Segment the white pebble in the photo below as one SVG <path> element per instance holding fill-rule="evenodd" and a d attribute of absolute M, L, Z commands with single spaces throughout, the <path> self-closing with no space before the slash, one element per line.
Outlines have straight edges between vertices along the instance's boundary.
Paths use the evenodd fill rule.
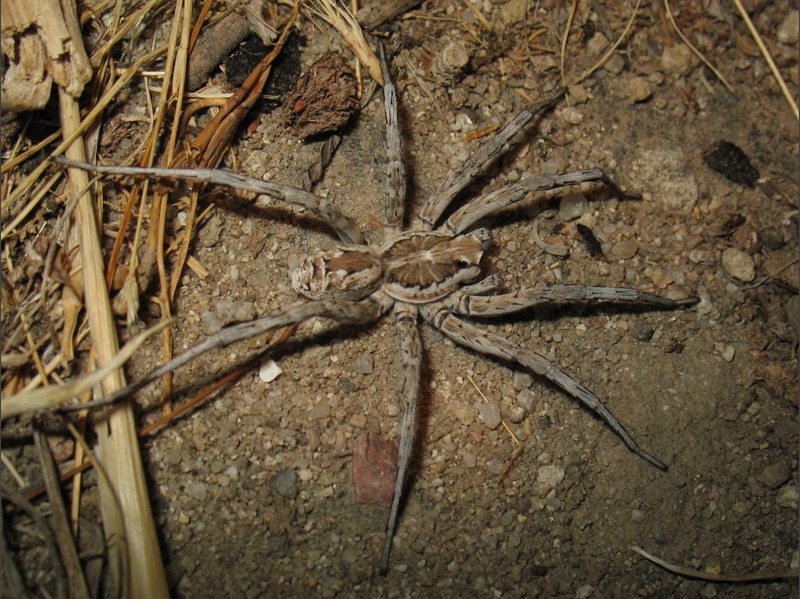
<path fill-rule="evenodd" d="M 262 363 L 259 370 L 259 377 L 262 382 L 269 383 L 275 380 L 283 371 L 273 359 L 268 359 Z"/>

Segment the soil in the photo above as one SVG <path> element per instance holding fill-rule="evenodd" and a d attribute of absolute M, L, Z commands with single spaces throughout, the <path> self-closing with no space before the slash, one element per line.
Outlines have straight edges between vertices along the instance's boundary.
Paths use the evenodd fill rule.
<path fill-rule="evenodd" d="M 629 36 L 606 67 L 571 89 L 569 96 L 528 130 L 521 143 L 462 196 L 466 200 L 529 174 L 601 168 L 642 200 L 621 200 L 601 185 L 530 198 L 520 208 L 490 219 L 494 243 L 484 263 L 510 290 L 539 283 L 625 286 L 675 299 L 699 297 L 698 305 L 672 311 L 608 304 L 549 306 L 478 324 L 544 355 L 597 394 L 643 448 L 669 465 L 664 473 L 630 452 L 610 428 L 563 391 L 516 366 L 462 349 L 425 324 L 422 328 L 425 358 L 416 458 L 386 577 L 378 573 L 388 510 L 355 502 L 350 460 L 356 438 L 367 432 L 396 440 L 400 409 L 400 344 L 389 317 L 372 326 L 348 327 L 322 320 L 305 325 L 273 359 L 284 372 L 272 382 L 261 381 L 259 367 L 142 443 L 153 507 L 173 596 L 446 597 L 798 597 L 797 584 L 780 578 L 748 584 L 704 581 L 670 573 L 630 550 L 635 545 L 674 564 L 704 572 L 730 574 L 798 571 L 798 401 L 797 382 L 798 294 L 798 123 L 737 14 L 725 12 L 720 19 L 685 1 L 671 7 L 683 29 L 732 84 L 733 95 L 684 47 L 655 2 L 641 8 Z M 514 19 L 520 3 L 475 2 L 499 38 L 519 41 L 484 50 L 454 18 L 480 29 L 473 12 L 450 0 L 434 0 L 412 18 L 392 24 L 393 74 L 398 86 L 405 159 L 410 173 L 409 212 L 412 216 L 441 180 L 486 138 L 466 141 L 465 136 L 505 122 L 530 102 L 546 97 L 560 85 L 558 48 L 568 9 L 547 1 L 528 7 L 527 21 Z M 289 284 L 289 271 L 306 253 L 335 244 L 328 228 L 311 217 L 280 207 L 258 212 L 237 199 L 213 210 L 198 229 L 193 255 L 210 273 L 204 279 L 187 270 L 176 297 L 175 353 L 181 353 L 229 321 L 274 313 L 299 300 Z M 358 222 L 370 243 L 380 242 L 386 159 L 382 96 L 379 91 L 348 129 L 317 190 Z M 322 140 L 301 142 L 289 135 L 281 110 L 259 112 L 234 144 L 236 159 L 227 165 L 252 176 L 295 185 L 318 156 Z M 595 12 L 594 3 L 580 3 L 566 52 L 567 80 L 589 69 L 605 50 L 598 36 L 616 40 L 633 7 Z M 250 356 L 262 340 L 210 353 L 175 373 L 176 404 Z M 796 37 L 783 44 L 776 33 L 791 9 L 779 2 L 762 5 L 754 20 L 794 93 L 798 84 Z M 753 188 L 729 180 L 703 162 L 704 150 L 722 140 L 741 147 L 762 177 Z M 466 70 L 443 79 L 429 65 L 449 40 L 463 44 L 473 60 Z M 303 70 L 330 49 L 350 57 L 337 35 L 326 38 L 306 22 Z M 130 381 L 159 363 L 160 341 L 149 344 L 128 367 Z M 161 415 L 155 385 L 138 395 L 143 424 Z M 593 254 L 576 225 L 590 228 L 604 255 Z M 525 447 L 502 481 L 498 480 L 517 449 L 509 430 Z M 149 303 L 141 313 L 147 325 L 158 317 Z M 520 59 L 525 47 L 550 49 Z M 564 257 L 544 243 L 568 247 Z"/>

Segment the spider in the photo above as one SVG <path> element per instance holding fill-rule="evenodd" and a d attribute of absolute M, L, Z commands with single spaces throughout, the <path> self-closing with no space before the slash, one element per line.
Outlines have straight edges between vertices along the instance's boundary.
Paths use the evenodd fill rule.
<path fill-rule="evenodd" d="M 479 147 L 439 185 L 407 226 L 405 222 L 406 179 L 398 118 L 397 93 L 381 46 L 388 167 L 385 214 L 383 243 L 368 245 L 354 222 L 325 200 L 301 189 L 253 179 L 222 170 L 158 169 L 99 167 L 58 159 L 61 163 L 102 172 L 198 180 L 236 187 L 261 194 L 255 205 L 277 198 L 303 207 L 328 224 L 342 241 L 332 248 L 313 252 L 291 274 L 292 288 L 309 300 L 256 320 L 228 326 L 159 368 L 100 402 L 113 403 L 208 351 L 316 317 L 328 318 L 346 324 L 371 323 L 390 313 L 399 332 L 402 367 L 402 414 L 399 431 L 398 468 L 381 559 L 381 573 L 386 573 L 413 448 L 423 352 L 419 328 L 422 319 L 461 346 L 522 366 L 554 383 L 601 417 L 633 452 L 663 471 L 665 464 L 639 447 L 623 426 L 594 393 L 539 354 L 518 345 L 501 334 L 489 332 L 472 324 L 465 318 L 499 316 L 520 312 L 539 304 L 592 301 L 639 303 L 666 310 L 694 304 L 697 299 L 671 300 L 630 288 L 540 284 L 501 294 L 498 276 L 481 277 L 481 261 L 492 240 L 488 228 L 473 228 L 476 223 L 522 201 L 528 193 L 599 181 L 623 198 L 640 198 L 623 192 L 599 169 L 523 178 L 466 202 L 443 220 L 443 216 L 458 195 L 498 157 L 506 152 L 513 137 L 566 94 L 563 88 L 548 99 L 523 110 L 494 137 Z"/>

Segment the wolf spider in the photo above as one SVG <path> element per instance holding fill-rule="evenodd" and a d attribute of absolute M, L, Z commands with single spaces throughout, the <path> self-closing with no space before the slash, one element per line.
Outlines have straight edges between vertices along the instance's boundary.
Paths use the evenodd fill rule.
<path fill-rule="evenodd" d="M 61 163 L 103 172 L 207 181 L 259 193 L 256 206 L 275 198 L 303 207 L 329 225 L 342 241 L 331 249 L 315 251 L 290 275 L 293 288 L 311 301 L 289 307 L 272 316 L 228 326 L 132 384 L 99 402 L 107 404 L 120 399 L 210 350 L 320 316 L 347 324 L 372 323 L 391 311 L 401 340 L 403 410 L 399 433 L 398 469 L 381 560 L 381 572 L 386 572 L 413 447 L 423 352 L 418 323 L 421 318 L 461 346 L 522 366 L 558 385 L 604 420 L 633 452 L 663 471 L 666 465 L 640 447 L 595 394 L 537 353 L 516 344 L 503 335 L 479 328 L 463 318 L 508 315 L 541 304 L 592 301 L 644 304 L 665 310 L 695 304 L 696 299 L 670 300 L 629 288 L 543 284 L 499 294 L 500 280 L 492 275 L 480 280 L 482 257 L 492 241 L 488 228 L 471 229 L 478 222 L 522 201 L 529 193 L 591 182 L 602 182 L 621 197 L 640 197 L 622 192 L 599 168 L 562 174 L 532 176 L 515 181 L 485 195 L 467 201 L 440 224 L 443 215 L 455 199 L 492 162 L 507 151 L 513 137 L 566 94 L 563 89 L 550 98 L 523 110 L 490 140 L 479 147 L 437 187 L 408 227 L 404 223 L 406 180 L 398 118 L 397 94 L 381 47 L 388 164 L 384 240 L 381 244 L 367 245 L 356 224 L 323 198 L 293 187 L 257 180 L 221 170 L 151 169 L 89 166 L 60 159 Z"/>

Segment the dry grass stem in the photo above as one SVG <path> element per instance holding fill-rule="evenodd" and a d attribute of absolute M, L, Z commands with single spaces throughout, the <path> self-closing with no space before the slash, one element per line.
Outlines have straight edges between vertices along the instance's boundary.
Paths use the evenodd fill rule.
<path fill-rule="evenodd" d="M 332 0 L 313 0 L 309 3 L 310 11 L 324 20 L 340 33 L 350 49 L 367 68 L 371 76 L 380 84 L 384 83 L 379 60 L 367 43 L 360 25 L 349 11 Z"/>
<path fill-rule="evenodd" d="M 762 39 L 751 20 L 747 12 L 742 5 L 740 0 L 733 0 L 742 18 L 745 22 L 750 32 L 769 67 L 781 90 L 794 115 L 795 119 L 800 119 L 800 114 L 798 111 L 798 106 L 787 86 L 785 81 L 780 73 Z"/>
<path fill-rule="evenodd" d="M 112 87 L 108 89 L 80 123 L 57 147 L 50 156 L 56 156 L 60 155 L 99 118 L 110 103 L 116 100 L 118 95 L 122 90 L 137 73 L 141 67 L 162 54 L 166 48 L 162 47 L 151 52 L 138 60 L 126 70 L 125 74 L 116 81 Z M 4 204 L 13 205 L 29 193 L 32 187 L 38 183 L 50 164 L 45 160 L 29 173 L 5 199 Z M 0 240 L 7 238 L 25 218 L 17 216 L 7 225 L 3 228 Z M 37 198 L 36 203 L 32 199 L 25 209 L 27 215 L 38 203 L 41 198 Z"/>
<path fill-rule="evenodd" d="M 107 365 L 92 372 L 78 379 L 62 385 L 52 385 L 29 391 L 19 393 L 13 396 L 2 399 L 2 419 L 12 418 L 27 413 L 50 409 L 54 409 L 92 389 L 115 370 L 119 368 L 139 349 L 146 339 L 173 321 L 165 321 L 134 337 L 121 349 Z"/>
<path fill-rule="evenodd" d="M 45 436 L 41 431 L 35 430 L 33 434 L 35 445 L 37 450 L 49 501 L 51 514 L 50 520 L 60 552 L 67 578 L 70 597 L 76 599 L 89 599 L 90 594 L 81 564 L 65 506 L 63 501 L 57 469 Z"/>
<path fill-rule="evenodd" d="M 703 572 L 675 565 L 667 562 L 649 553 L 637 546 L 630 546 L 632 550 L 654 563 L 664 568 L 669 571 L 680 575 L 703 580 L 719 582 L 750 582 L 771 580 L 778 579 L 798 580 L 798 573 L 794 571 L 788 571 L 759 573 L 740 575 L 731 575 L 719 574 L 708 572 Z"/>
<path fill-rule="evenodd" d="M 109 466 L 110 484 L 100 484 L 101 508 L 107 538 L 123 537 L 128 529 L 131 570 L 135 575 L 130 578 L 131 591 L 135 596 L 168 597 L 168 592 L 141 461 L 131 404 L 123 404 L 108 411 L 96 426 L 101 453 Z M 104 275 L 104 266 L 93 197 L 87 193 L 79 199 L 76 214 L 80 240 L 80 254 L 85 294 L 93 300 L 86 305 L 93 346 L 100 366 L 108 365 L 119 351 L 113 314 Z M 79 106 L 70 95 L 62 92 L 60 110 L 64 135 L 69 139 L 73 131 L 81 126 Z M 125 381 L 121 369 L 115 369 L 102 383 L 104 393 L 109 394 L 125 386 Z M 77 196 L 89 183 L 84 171 L 74 170 L 69 173 L 73 194 Z M 85 159 L 84 143 L 79 139 L 66 148 L 66 156 L 77 159 Z M 115 497 L 120 501 L 121 513 L 108 507 Z M 124 588 L 125 582 L 117 577 L 116 583 L 120 589 Z M 114 545 L 110 551 L 119 552 L 119 545 Z"/>
<path fill-rule="evenodd" d="M 630 18 L 625 28 L 616 41 L 597 62 L 597 63 L 575 80 L 569 83 L 569 85 L 575 85 L 585 80 L 606 63 L 629 33 L 638 13 L 642 0 L 637 0 L 636 6 L 634 8 Z"/>
<path fill-rule="evenodd" d="M 680 29 L 675 21 L 669 5 L 669 0 L 664 0 L 665 13 L 669 21 L 681 39 L 689 48 L 714 74 L 723 84 L 729 92 L 734 93 L 733 89 L 724 77 L 687 38 Z"/>
<path fill-rule="evenodd" d="M 510 436 L 514 444 L 517 448 L 499 477 L 498 482 L 501 483 L 509 473 L 514 463 L 517 459 L 524 452 L 525 446 L 513 432 L 507 424 L 504 419 L 501 419 L 501 423 Z M 482 398 L 487 405 L 489 401 L 484 394 L 471 377 L 469 374 L 467 378 Z"/>

